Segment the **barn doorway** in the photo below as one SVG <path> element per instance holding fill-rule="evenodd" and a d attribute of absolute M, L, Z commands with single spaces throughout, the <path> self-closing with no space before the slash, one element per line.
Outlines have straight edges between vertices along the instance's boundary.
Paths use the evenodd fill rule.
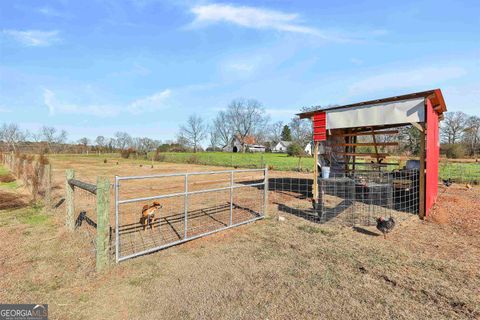
<path fill-rule="evenodd" d="M 232 151 L 235 153 L 239 152 L 238 151 L 238 150 L 237 146 L 234 146 Z"/>

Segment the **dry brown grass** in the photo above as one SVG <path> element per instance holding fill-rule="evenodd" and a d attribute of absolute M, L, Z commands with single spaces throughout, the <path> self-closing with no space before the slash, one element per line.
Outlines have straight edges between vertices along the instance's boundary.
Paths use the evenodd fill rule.
<path fill-rule="evenodd" d="M 2 252 L 0 259 L 0 302 L 49 303 L 51 319 L 261 319 L 361 318 L 366 319 L 474 319 L 480 317 L 480 240 L 478 232 L 480 200 L 479 189 L 462 190 L 462 186 L 455 186 L 442 194 L 433 219 L 442 209 L 447 211 L 447 221 L 442 224 L 410 218 L 400 222 L 385 241 L 374 228 L 366 228 L 361 232 L 334 225 L 319 225 L 285 213 L 286 221 L 280 222 L 275 218 L 280 214 L 274 206 L 265 220 L 197 240 L 114 266 L 102 274 L 95 274 L 91 239 L 81 232 L 67 233 L 63 227 L 63 210 L 54 215 L 29 207 L 20 209 L 0 211 L 0 245 Z M 93 177 L 100 174 L 141 174 L 151 171 L 159 172 L 209 170 L 198 166 L 161 164 L 153 169 L 123 160 L 117 167 L 112 159 L 106 165 L 100 157 L 97 162 L 80 158 L 77 164 L 53 159 L 58 196 L 63 184 L 63 168 L 75 165 L 78 174 Z"/>

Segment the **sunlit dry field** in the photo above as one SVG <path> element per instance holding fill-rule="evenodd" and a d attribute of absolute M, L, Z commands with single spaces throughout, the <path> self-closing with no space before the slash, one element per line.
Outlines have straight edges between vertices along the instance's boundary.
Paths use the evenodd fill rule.
<path fill-rule="evenodd" d="M 372 227 L 351 228 L 332 223 L 318 224 L 278 210 L 277 200 L 282 196 L 269 193 L 270 203 L 266 218 L 258 221 L 111 266 L 105 273 L 96 273 L 91 235 L 81 229 L 69 234 L 64 227 L 65 212 L 63 207 L 51 210 L 30 204 L 21 187 L 6 187 L 0 184 L 0 196 L 14 205 L 0 209 L 0 244 L 2 251 L 0 262 L 0 301 L 7 303 L 48 303 L 51 319 L 199 319 L 310 319 L 314 318 L 393 319 L 475 319 L 480 317 L 480 192 L 477 188 L 467 189 L 462 183 L 440 189 L 438 204 L 430 218 L 423 222 L 413 215 L 401 220 L 386 240 Z M 54 169 L 55 201 L 64 195 L 65 169 L 74 168 L 79 179 L 94 182 L 98 175 L 115 176 L 219 170 L 223 168 L 183 164 L 155 163 L 153 169 L 150 162 L 108 158 L 106 163 L 99 157 L 65 157 L 50 158 Z M 134 186 L 125 195 L 138 194 L 138 190 L 157 192 L 144 186 Z M 212 187 L 225 182 L 212 179 L 208 181 L 197 181 Z M 169 183 L 168 188 L 180 188 L 182 183 Z M 258 176 L 243 176 L 244 180 L 257 180 Z M 281 176 L 278 172 L 272 171 L 270 177 Z"/>

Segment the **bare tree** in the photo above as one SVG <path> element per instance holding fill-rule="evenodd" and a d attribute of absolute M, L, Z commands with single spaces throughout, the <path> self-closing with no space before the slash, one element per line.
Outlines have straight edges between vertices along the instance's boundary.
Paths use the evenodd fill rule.
<path fill-rule="evenodd" d="M 26 133 L 21 130 L 17 124 L 13 123 L 9 124 L 3 124 L 3 125 L 0 129 L 0 140 L 4 141 L 15 153 L 17 150 L 18 144 L 25 141 L 26 135 Z"/>
<path fill-rule="evenodd" d="M 222 148 L 228 145 L 233 137 L 234 131 L 233 127 L 229 118 L 225 111 L 220 111 L 217 115 L 212 124 L 212 130 L 215 131 L 218 142 Z"/>
<path fill-rule="evenodd" d="M 228 107 L 226 112 L 229 122 L 233 129 L 235 134 L 239 137 L 241 143 L 244 145 L 246 137 L 252 135 L 263 136 L 269 120 L 262 105 L 257 100 L 251 99 L 237 99 L 232 101 Z M 245 148 L 242 149 L 245 153 Z"/>
<path fill-rule="evenodd" d="M 441 129 L 441 134 L 445 143 L 454 144 L 460 140 L 463 132 L 465 128 L 467 117 L 465 113 L 458 111 L 460 112 L 449 112 L 445 113 L 445 118 L 443 122 L 443 125 Z"/>
<path fill-rule="evenodd" d="M 90 142 L 88 138 L 84 137 L 80 139 L 79 138 L 78 143 L 85 147 L 87 147 Z"/>
<path fill-rule="evenodd" d="M 466 126 L 464 130 L 463 137 L 465 142 L 468 146 L 470 150 L 470 155 L 476 156 L 479 148 L 480 148 L 480 117 L 476 116 L 470 116 L 466 122 Z"/>
<path fill-rule="evenodd" d="M 269 128 L 269 138 L 273 144 L 275 144 L 282 140 L 282 131 L 284 127 L 284 123 L 281 121 L 280 121 L 273 123 Z"/>
<path fill-rule="evenodd" d="M 131 136 L 128 133 L 124 132 L 117 132 L 113 135 L 115 136 L 115 144 L 118 149 L 123 150 L 124 150 L 132 146 L 133 142 L 133 140 Z"/>
<path fill-rule="evenodd" d="M 220 141 L 220 135 L 218 131 L 214 126 L 210 126 L 209 129 L 209 138 L 210 146 L 212 149 L 212 151 L 215 151 L 216 148 L 218 148 Z M 224 144 L 222 147 L 225 146 Z"/>
<path fill-rule="evenodd" d="M 105 147 L 107 143 L 107 139 L 103 136 L 97 136 L 97 139 L 96 137 L 95 142 L 99 148 L 103 148 Z"/>
<path fill-rule="evenodd" d="M 304 146 L 312 140 L 313 135 L 313 131 L 311 122 L 307 119 L 300 119 L 297 117 L 292 119 L 289 125 L 291 132 L 292 141 Z"/>
<path fill-rule="evenodd" d="M 53 146 L 57 146 L 65 143 L 67 139 L 67 133 L 65 130 L 61 130 L 60 132 L 54 127 L 43 126 L 41 130 L 42 141 L 46 142 L 49 150 L 51 151 L 53 150 Z"/>
<path fill-rule="evenodd" d="M 178 139 L 180 143 L 193 147 L 194 152 L 196 152 L 201 142 L 206 138 L 207 134 L 207 127 L 201 117 L 196 115 L 191 115 L 188 120 L 186 125 L 180 126 L 180 130 L 178 135 Z"/>

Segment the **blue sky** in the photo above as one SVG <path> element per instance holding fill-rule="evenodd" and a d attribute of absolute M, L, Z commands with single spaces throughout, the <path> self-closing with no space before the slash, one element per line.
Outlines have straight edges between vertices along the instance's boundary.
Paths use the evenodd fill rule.
<path fill-rule="evenodd" d="M 178 127 L 193 112 L 209 120 L 232 100 L 239 97 L 254 98 L 262 103 L 273 121 L 288 121 L 301 106 L 349 103 L 441 87 L 450 111 L 460 111 L 480 116 L 480 1 L 232 1 L 228 2 L 132 0 L 128 1 L 34 1 L 27 1 L 1 1 L 0 9 L 0 122 L 16 122 L 26 129 L 35 131 L 44 124 L 66 129 L 71 140 L 100 135 L 112 136 L 115 131 L 126 131 L 136 136 L 147 136 L 163 140 L 174 138 Z"/>

